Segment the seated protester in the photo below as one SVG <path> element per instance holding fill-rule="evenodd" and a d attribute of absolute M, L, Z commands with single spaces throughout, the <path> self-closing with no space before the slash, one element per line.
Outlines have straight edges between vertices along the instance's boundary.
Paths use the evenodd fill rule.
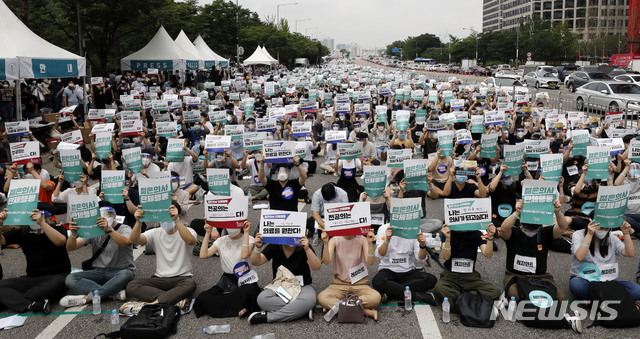
<path fill-rule="evenodd" d="M 442 229 L 445 238 L 445 242 L 442 246 L 442 255 L 445 260 L 444 269 L 440 275 L 440 279 L 436 284 L 431 293 L 435 301 L 442 302 L 445 297 L 449 298 L 453 310 L 456 297 L 464 292 L 474 292 L 483 294 L 495 300 L 499 298 L 501 289 L 490 283 L 482 280 L 480 274 L 475 269 L 477 257 L 477 252 L 478 246 L 485 258 L 491 258 L 493 254 L 493 239 L 496 229 L 494 225 L 490 224 L 485 239 L 480 231 L 451 231 L 449 227 L 445 224 Z M 434 306 L 435 302 L 430 304 Z"/>
<path fill-rule="evenodd" d="M 262 235 L 258 233 L 255 239 L 255 247 L 251 254 L 251 265 L 260 266 L 272 259 L 272 271 L 274 280 L 280 267 L 284 267 L 300 281 L 301 289 L 298 295 L 287 304 L 271 289 L 266 288 L 258 295 L 257 302 L 263 312 L 253 312 L 248 319 L 250 324 L 281 322 L 291 321 L 307 315 L 313 321 L 313 312 L 316 302 L 316 289 L 312 283 L 311 270 L 318 271 L 322 266 L 321 262 L 310 245 L 308 238 L 303 235 L 300 239 L 300 246 L 294 246 L 270 244 L 263 244 Z"/>
<path fill-rule="evenodd" d="M 579 179 L 575 185 L 569 185 L 571 198 L 570 205 L 570 209 L 565 212 L 565 216 L 570 217 L 571 221 L 569 227 L 575 231 L 577 230 L 586 229 L 590 219 L 583 211 L 583 205 L 589 203 L 595 208 L 595 204 L 597 199 L 597 195 L 600 185 L 599 180 L 593 179 L 586 179 L 586 176 L 589 166 L 585 163 L 582 168 L 582 172 Z M 612 172 L 611 167 L 609 167 L 609 171 Z"/>
<path fill-rule="evenodd" d="M 556 220 L 553 226 L 543 226 L 529 223 L 525 220 L 520 219 L 523 205 L 522 199 L 516 203 L 515 212 L 505 219 L 501 226 L 501 236 L 507 247 L 507 255 L 506 270 L 504 278 L 505 295 L 509 301 L 512 296 L 519 300 L 517 278 L 535 278 L 549 283 L 556 287 L 558 300 L 566 300 L 565 294 L 554 280 L 552 275 L 547 270 L 547 264 L 548 252 L 554 240 L 560 238 L 568 228 L 567 221 L 561 211 L 561 205 L 558 200 L 554 201 L 554 207 Z"/>
<path fill-rule="evenodd" d="M 321 229 L 324 229 L 324 207 L 325 203 L 349 203 L 347 194 L 343 189 L 336 187 L 334 183 L 325 184 L 313 194 L 311 201 L 311 207 L 312 217 L 308 218 L 306 226 L 308 231 L 305 233 L 311 236 L 314 234 L 315 226 L 316 222 Z"/>
<path fill-rule="evenodd" d="M 521 189 L 520 181 L 518 180 L 514 181 L 513 176 L 503 175 L 507 168 L 503 163 L 499 168 L 499 171 L 489 184 L 488 191 L 491 198 L 492 210 L 492 221 L 499 229 L 498 235 L 500 232 L 500 228 L 505 219 L 508 218 L 515 209 L 516 201 L 520 195 Z"/>
<path fill-rule="evenodd" d="M 262 154 L 258 163 L 259 171 L 259 180 L 269 193 L 269 197 L 270 209 L 290 211 L 298 212 L 297 202 L 297 198 L 307 178 L 306 172 L 301 166 L 300 160 L 297 156 L 293 156 L 294 166 L 299 172 L 299 179 L 295 180 L 289 180 L 289 175 L 291 171 L 288 166 L 284 165 L 279 166 L 276 173 L 277 180 L 267 179 L 265 175 L 264 164 L 265 158 Z"/>
<path fill-rule="evenodd" d="M 378 197 L 372 197 L 368 196 L 366 192 L 362 192 L 358 201 L 361 202 L 369 202 L 370 204 L 371 223 L 372 223 L 371 227 L 375 232 L 388 220 L 389 214 L 390 205 L 390 201 L 389 197 L 393 195 L 393 188 L 387 187 L 383 192 L 382 196 Z M 403 185 L 406 187 L 406 184 Z"/>
<path fill-rule="evenodd" d="M 430 159 L 428 167 L 428 172 L 432 174 L 433 182 L 434 186 L 439 190 L 430 190 L 430 197 L 435 199 L 439 197 L 439 192 L 442 191 L 450 176 L 450 169 L 454 168 L 453 163 L 453 159 L 450 154 L 442 154 L 440 147 L 437 147 L 436 156 Z"/>
<path fill-rule="evenodd" d="M 142 153 L 142 169 L 140 173 L 134 174 L 135 181 L 139 181 L 139 179 L 144 178 L 151 178 L 152 173 L 156 173 L 160 172 L 160 167 L 152 162 L 153 158 L 153 155 L 149 153 Z"/>
<path fill-rule="evenodd" d="M 183 162 L 168 162 L 166 158 L 164 160 L 164 166 L 163 171 L 167 171 L 176 172 L 180 178 L 180 187 L 187 192 L 190 196 L 197 192 L 200 187 L 194 184 L 193 183 L 193 167 L 199 160 L 198 155 L 189 148 L 189 140 L 184 140 L 184 148 L 185 156 Z"/>
<path fill-rule="evenodd" d="M 624 215 L 625 215 L 625 219 L 631 226 L 634 231 L 634 234 L 637 238 L 640 237 L 640 198 L 640 179 L 640 164 L 636 162 L 632 162 L 628 158 L 624 160 L 625 167 L 615 181 L 615 186 L 624 185 L 630 185 L 628 203 Z"/>
<path fill-rule="evenodd" d="M 455 166 L 450 169 L 450 174 L 444 189 L 440 192 L 440 196 L 454 199 L 461 198 L 481 198 L 486 197 L 487 188 L 484 185 L 481 179 L 482 172 L 480 169 L 476 169 L 476 181 L 470 179 L 465 175 L 457 175 Z M 452 184 L 453 178 L 455 178 L 455 184 Z"/>
<path fill-rule="evenodd" d="M 362 162 L 363 156 L 359 159 L 354 159 L 340 160 L 340 154 L 336 154 L 336 160 L 334 167 L 335 172 L 339 174 L 339 178 L 336 184 L 336 186 L 341 188 L 347 192 L 348 196 L 349 202 L 356 202 L 360 193 L 364 191 L 363 186 L 358 183 L 356 177 L 356 172 L 363 170 L 363 164 Z"/>
<path fill-rule="evenodd" d="M 267 197 L 268 193 L 266 189 L 261 183 L 258 177 L 258 164 L 257 160 L 260 156 L 260 151 L 250 151 L 245 148 L 244 152 L 244 156 L 242 160 L 240 165 L 243 170 L 247 170 L 249 174 L 250 178 L 250 185 L 245 187 L 243 191 L 246 196 L 249 190 L 252 194 L 252 200 L 263 200 Z"/>
<path fill-rule="evenodd" d="M 73 222 L 69 223 L 71 234 L 66 243 L 67 252 L 74 251 L 88 244 L 92 246 L 92 268 L 87 270 L 84 266 L 82 272 L 76 272 L 67 276 L 65 282 L 68 289 L 77 295 L 67 295 L 60 300 L 60 306 L 65 307 L 72 307 L 91 303 L 93 299 L 93 294 L 96 289 L 102 297 L 111 297 L 117 300 L 126 301 L 125 289 L 128 283 L 134 279 L 134 268 L 133 248 L 129 239 L 131 228 L 126 225 L 120 224 L 115 221 L 116 213 L 109 203 L 101 202 L 100 215 L 96 225 L 104 229 L 105 235 L 87 239 L 79 237 L 77 231 L 79 227 Z"/>
<path fill-rule="evenodd" d="M 482 179 L 483 184 L 488 185 L 489 183 L 489 169 L 491 164 L 498 163 L 500 159 L 500 147 L 496 145 L 495 157 L 491 158 L 484 158 L 479 156 L 481 151 L 482 147 L 478 141 L 478 146 L 474 148 L 472 153 L 468 156 L 467 160 L 472 160 L 476 161 L 478 167 L 482 172 L 481 181 Z"/>
<path fill-rule="evenodd" d="M 355 142 L 358 133 L 361 133 L 361 131 L 366 130 L 359 121 L 355 121 L 354 123 L 353 121 L 353 131 L 352 129 L 348 136 L 348 141 L 351 142 Z"/>
<path fill-rule="evenodd" d="M 156 269 L 154 275 L 150 278 L 135 279 L 126 286 L 126 297 L 140 300 L 142 302 L 126 302 L 120 308 L 120 313 L 127 315 L 137 314 L 140 309 L 147 303 L 159 303 L 178 304 L 183 311 L 188 311 L 192 295 L 197 287 L 193 276 L 191 260 L 192 250 L 196 242 L 197 235 L 194 230 L 184 225 L 179 217 L 180 212 L 179 207 L 175 203 L 168 209 L 173 221 L 167 222 L 160 222 L 160 227 L 154 228 L 141 233 L 141 218 L 145 215 L 140 205 L 135 213 L 136 222 L 129 237 L 131 243 L 139 245 L 150 245 L 154 247 L 156 258 Z"/>
<path fill-rule="evenodd" d="M 634 245 L 629 233 L 631 227 L 629 223 L 625 221 L 620 228 L 624 237 L 624 241 L 620 240 L 617 236 L 611 233 L 611 229 L 599 227 L 599 223 L 592 221 L 588 225 L 586 229 L 576 231 L 572 238 L 572 250 L 573 256 L 570 274 L 569 288 L 574 297 L 581 300 L 590 300 L 589 289 L 590 281 L 586 279 L 581 273 L 583 266 L 588 265 L 595 265 L 599 270 L 599 281 L 607 281 L 614 280 L 622 284 L 630 295 L 633 300 L 640 300 L 640 285 L 633 282 L 618 279 L 619 272 L 616 257 L 621 255 L 632 258 L 636 255 Z"/>
<path fill-rule="evenodd" d="M 416 269 L 414 261 L 417 260 L 424 263 L 427 258 L 426 238 L 421 231 L 418 235 L 417 240 L 407 239 L 397 236 L 393 236 L 393 229 L 389 224 L 385 224 L 378 229 L 376 241 L 377 248 L 376 255 L 380 260 L 378 272 L 372 280 L 372 286 L 384 296 L 387 295 L 392 299 L 397 300 L 404 300 L 404 288 L 408 286 L 411 291 L 413 300 L 420 302 L 432 302 L 429 295 L 424 293 L 433 288 L 438 280 L 434 275 Z"/>
<path fill-rule="evenodd" d="M 236 316 L 240 317 L 250 312 L 258 311 L 257 297 L 260 292 L 257 282 L 249 283 L 240 286 L 241 278 L 236 271 L 241 270 L 240 263 L 246 264 L 246 270 L 250 273 L 247 261 L 253 248 L 254 238 L 249 235 L 252 223 L 245 221 L 243 229 L 233 228 L 227 229 L 228 235 L 220 237 L 209 247 L 204 244 L 208 244 L 213 228 L 206 223 L 204 227 L 206 232 L 204 237 L 203 245 L 200 249 L 200 258 L 205 259 L 218 253 L 220 257 L 220 263 L 223 274 L 218 283 L 209 289 L 200 293 L 196 298 L 193 309 L 198 318 L 206 314 L 215 318 L 231 317 Z"/>
<path fill-rule="evenodd" d="M 43 171 L 40 164 L 33 164 L 29 162 L 23 166 L 24 175 L 22 179 L 37 179 L 41 181 L 40 183 L 38 201 L 50 204 L 52 203 L 52 193 L 55 187 L 53 182 L 42 177 L 41 175 Z M 7 169 L 6 173 L 3 173 L 4 180 L 3 191 L 8 193 L 11 180 L 17 179 L 18 173 L 18 165 L 14 163 Z"/>
<path fill-rule="evenodd" d="M 13 229 L 5 233 L 0 232 L 0 245 L 5 246 L 11 244 L 19 244 L 26 258 L 26 276 L 6 279 L 0 281 L 0 304 L 13 312 L 41 312 L 47 314 L 51 311 L 49 300 L 60 298 L 66 290 L 64 280 L 71 270 L 71 265 L 65 246 L 67 232 L 62 226 L 56 226 L 52 219 L 53 205 L 44 203 L 38 203 L 38 209 L 34 209 L 30 216 L 35 224 L 24 227 Z M 0 213 L 0 227 L 7 217 L 7 209 Z"/>
<path fill-rule="evenodd" d="M 422 146 L 423 154 L 423 158 L 428 160 L 429 154 L 436 153 L 438 148 L 437 145 L 438 145 L 437 132 L 429 132 L 426 126 L 422 129 L 422 134 L 417 142 Z"/>
<path fill-rule="evenodd" d="M 220 168 L 231 168 L 236 169 L 240 168 L 240 166 L 235 158 L 232 157 L 231 149 L 226 149 L 225 152 L 215 152 L 213 161 L 209 161 L 208 156 L 208 152 L 205 157 L 204 162 L 204 168 Z"/>
<path fill-rule="evenodd" d="M 328 143 L 330 144 L 325 143 L 324 148 L 324 156 L 325 162 L 318 167 L 323 170 L 325 174 L 333 173 L 335 176 L 336 170 L 335 172 L 334 166 L 336 161 L 337 149 L 337 143 Z"/>
<path fill-rule="evenodd" d="M 66 214 L 66 218 L 67 222 L 71 220 L 71 215 L 69 207 L 68 200 L 70 195 L 88 195 L 93 196 L 97 198 L 97 193 L 95 188 L 89 188 L 87 184 L 88 176 L 84 174 L 80 175 L 80 180 L 78 181 L 71 182 L 71 187 L 66 189 L 62 192 L 60 192 L 62 187 L 65 180 L 64 171 L 61 171 L 61 173 L 58 177 L 58 182 L 53 192 L 52 199 L 53 203 L 62 203 L 67 204 Z M 66 222 L 61 220 L 60 216 L 57 217 L 57 222 L 61 224 Z"/>
<path fill-rule="evenodd" d="M 362 152 L 364 157 L 362 161 L 364 165 L 380 165 L 380 161 L 377 154 L 376 148 L 373 143 L 369 142 L 369 135 L 365 132 L 360 132 L 356 134 L 356 141 L 362 143 Z"/>
<path fill-rule="evenodd" d="M 383 161 L 386 161 L 387 153 L 389 146 L 390 141 L 389 138 L 389 134 L 391 130 L 391 126 L 385 122 L 377 121 L 375 129 L 370 130 L 373 137 L 373 142 L 377 152 L 378 157 Z"/>
<path fill-rule="evenodd" d="M 392 140 L 390 142 L 388 147 L 393 148 L 393 146 L 399 146 L 403 149 L 412 149 L 412 151 L 414 147 L 414 143 L 411 137 L 411 130 L 405 131 L 400 131 L 396 129 L 394 132 L 394 136 Z"/>
<path fill-rule="evenodd" d="M 135 219 L 134 215 L 138 205 L 139 205 L 139 193 L 137 187 L 132 187 L 130 178 L 128 180 L 125 174 L 125 185 L 122 191 L 124 202 L 123 204 L 111 204 L 115 210 L 117 215 L 125 216 L 124 224 L 135 224 Z M 104 195 L 101 191 L 100 197 L 101 200 L 104 200 Z"/>
<path fill-rule="evenodd" d="M 178 204 L 181 211 L 179 216 L 185 224 L 189 224 L 188 216 L 187 216 L 189 208 L 191 207 L 191 203 L 189 202 L 190 196 L 188 192 L 180 187 L 180 177 L 177 172 L 171 170 L 171 180 L 173 193 L 172 194 L 172 202 Z"/>
<path fill-rule="evenodd" d="M 98 159 L 97 153 L 91 153 L 91 159 L 89 163 L 86 168 L 88 174 L 91 179 L 96 180 L 101 180 L 101 174 L 103 170 L 116 170 L 120 165 L 114 158 L 112 154 L 109 154 L 107 158 L 102 159 Z"/>
<path fill-rule="evenodd" d="M 324 250 L 322 254 L 322 262 L 326 265 L 330 265 L 333 259 L 332 273 L 333 277 L 330 286 L 318 294 L 318 302 L 323 308 L 323 313 L 330 309 L 344 297 L 349 290 L 354 290 L 362 301 L 365 315 L 376 320 L 378 319 L 378 313 L 377 308 L 381 299 L 381 295 L 371 287 L 370 288 L 368 279 L 364 277 L 356 281 L 351 280 L 349 271 L 360 266 L 364 268 L 368 265 L 373 265 L 375 256 L 374 251 L 373 242 L 375 238 L 373 231 L 369 231 L 367 237 L 359 236 L 334 236 L 330 240 L 326 232 L 322 232 L 322 238 L 324 245 Z"/>

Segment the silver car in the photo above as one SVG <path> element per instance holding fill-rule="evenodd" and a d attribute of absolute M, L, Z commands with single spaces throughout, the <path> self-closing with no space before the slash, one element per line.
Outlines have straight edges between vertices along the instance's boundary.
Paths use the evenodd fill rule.
<path fill-rule="evenodd" d="M 640 86 L 630 83 L 612 80 L 607 81 L 596 81 L 590 82 L 576 89 L 576 107 L 579 111 L 591 108 L 613 112 L 621 111 L 623 109 L 627 108 L 631 111 L 636 112 L 640 111 Z"/>
<path fill-rule="evenodd" d="M 559 89 L 560 79 L 551 73 L 542 71 L 538 72 L 530 72 L 525 75 L 523 83 L 526 86 L 534 86 L 535 88 L 539 88 L 543 87 L 550 88 Z"/>

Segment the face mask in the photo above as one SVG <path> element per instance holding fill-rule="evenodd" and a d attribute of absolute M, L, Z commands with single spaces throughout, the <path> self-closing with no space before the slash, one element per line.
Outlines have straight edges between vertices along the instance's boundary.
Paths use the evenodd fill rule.
<path fill-rule="evenodd" d="M 106 219 L 109 226 L 112 226 L 114 222 L 115 218 L 111 217 L 107 217 Z"/>
<path fill-rule="evenodd" d="M 378 130 L 381 131 L 385 130 L 384 129 L 384 126 L 378 126 Z"/>
<path fill-rule="evenodd" d="M 399 139 L 405 139 L 406 137 L 406 133 L 399 133 L 398 136 Z"/>
<path fill-rule="evenodd" d="M 73 181 L 75 182 L 71 182 L 70 184 L 73 188 L 77 188 L 82 187 L 82 182 L 80 181 Z"/>
<path fill-rule="evenodd" d="M 639 178 L 640 176 L 640 169 L 629 170 L 629 177 L 632 178 Z"/>
<path fill-rule="evenodd" d="M 339 127 L 333 127 L 332 130 L 334 131 L 338 131 L 339 129 Z"/>
<path fill-rule="evenodd" d="M 198 131 L 201 129 L 201 126 L 199 125 L 195 125 L 194 128 L 197 132 Z"/>
<path fill-rule="evenodd" d="M 220 162 L 224 161 L 225 157 L 224 155 L 216 155 L 216 161 Z"/>
<path fill-rule="evenodd" d="M 438 134 L 437 133 L 433 133 L 432 138 L 433 139 L 437 140 L 438 136 Z"/>
<path fill-rule="evenodd" d="M 178 183 L 174 182 L 172 182 L 172 190 L 175 191 L 178 189 L 179 185 Z"/>
<path fill-rule="evenodd" d="M 174 221 L 170 221 L 168 222 L 160 222 L 160 224 L 161 228 L 167 232 L 171 231 L 175 226 L 175 222 Z"/>
<path fill-rule="evenodd" d="M 511 186 L 513 183 L 513 179 L 508 179 L 504 181 L 504 184 L 507 186 Z"/>
<path fill-rule="evenodd" d="M 282 128 L 282 126 L 281 125 L 277 125 L 277 130 L 281 130 Z"/>
<path fill-rule="evenodd" d="M 40 230 L 41 230 L 41 226 L 36 224 L 34 225 L 29 225 L 30 229 L 30 231 L 35 233 L 36 232 Z"/>
<path fill-rule="evenodd" d="M 457 183 L 462 184 L 464 184 L 467 180 L 467 176 L 461 175 L 456 175 L 456 179 L 455 179 Z"/>
<path fill-rule="evenodd" d="M 237 228 L 229 228 L 228 227 L 227 232 L 230 237 L 234 237 L 238 235 L 238 233 L 239 235 L 241 230 Z"/>
<path fill-rule="evenodd" d="M 361 130 L 361 128 L 360 127 L 356 127 L 355 129 L 354 127 L 355 132 L 360 132 Z"/>
<path fill-rule="evenodd" d="M 227 117 L 227 121 L 230 122 L 234 121 L 233 120 L 233 116 L 228 115 L 230 116 Z"/>
<path fill-rule="evenodd" d="M 7 84 L 3 84 L 3 88 L 7 88 L 10 86 Z"/>
<path fill-rule="evenodd" d="M 284 181 L 288 179 L 288 175 L 286 171 L 279 171 L 277 177 L 278 181 Z"/>
<path fill-rule="evenodd" d="M 140 143 L 141 139 L 140 137 L 135 137 L 131 140 L 133 140 L 133 142 L 137 144 L 138 143 Z"/>
<path fill-rule="evenodd" d="M 536 236 L 538 232 L 538 229 L 532 230 L 528 229 L 524 229 L 522 230 L 525 235 L 530 238 Z"/>
<path fill-rule="evenodd" d="M 255 124 L 247 124 L 247 129 L 251 130 L 255 129 Z"/>
<path fill-rule="evenodd" d="M 610 230 L 595 230 L 595 235 L 598 239 L 602 240 L 603 239 L 608 235 L 609 231 Z"/>
<path fill-rule="evenodd" d="M 526 122 L 525 121 L 524 126 L 528 127 L 532 124 L 530 122 Z"/>
<path fill-rule="evenodd" d="M 517 138 L 522 139 L 524 137 L 524 133 L 522 132 L 517 132 L 516 135 Z"/>
<path fill-rule="evenodd" d="M 142 158 L 142 164 L 143 166 L 147 166 L 151 163 L 151 159 L 144 157 L 146 158 Z"/>
<path fill-rule="evenodd" d="M 32 179 L 35 177 L 31 174 L 25 174 L 23 177 L 23 179 Z"/>
<path fill-rule="evenodd" d="M 343 115 L 341 115 L 340 118 L 341 121 L 345 121 L 346 119 L 347 118 Z"/>

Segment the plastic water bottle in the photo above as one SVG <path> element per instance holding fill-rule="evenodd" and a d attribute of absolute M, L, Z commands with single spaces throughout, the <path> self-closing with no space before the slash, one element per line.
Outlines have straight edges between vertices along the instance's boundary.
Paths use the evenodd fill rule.
<path fill-rule="evenodd" d="M 222 325 L 212 325 L 206 328 L 203 328 L 203 333 L 212 334 L 229 333 L 230 331 L 230 326 L 229 324 L 226 324 Z"/>
<path fill-rule="evenodd" d="M 248 203 L 250 207 L 252 204 L 252 194 L 251 190 L 248 190 L 247 196 L 248 198 Z"/>
<path fill-rule="evenodd" d="M 445 297 L 442 304 L 442 312 L 443 310 L 442 319 L 443 323 L 449 323 L 450 321 L 450 305 L 449 301 L 447 297 Z"/>
<path fill-rule="evenodd" d="M 264 334 L 255 336 L 250 339 L 275 339 L 276 337 L 274 333 L 267 333 L 269 334 Z"/>
<path fill-rule="evenodd" d="M 114 309 L 112 312 L 111 317 L 111 332 L 116 332 L 120 330 L 119 319 L 119 315 L 118 310 Z"/>
<path fill-rule="evenodd" d="M 409 286 L 405 286 L 404 296 L 405 310 L 407 311 L 411 311 L 412 309 L 412 295 Z"/>
<path fill-rule="evenodd" d="M 313 240 L 312 244 L 314 245 L 312 246 L 318 246 L 320 242 L 319 231 L 319 229 L 315 228 L 314 231 Z"/>
<path fill-rule="evenodd" d="M 516 322 L 516 312 L 517 306 L 516 301 L 514 296 L 512 296 L 509 302 L 508 307 L 508 320 L 512 322 Z"/>
<path fill-rule="evenodd" d="M 97 315 L 101 314 L 101 297 L 98 290 L 95 290 L 94 293 L 92 301 L 93 305 L 93 315 Z"/>
<path fill-rule="evenodd" d="M 341 301 L 337 301 L 332 307 L 324 316 L 324 320 L 327 322 L 331 321 L 333 317 L 337 314 L 340 302 Z"/>

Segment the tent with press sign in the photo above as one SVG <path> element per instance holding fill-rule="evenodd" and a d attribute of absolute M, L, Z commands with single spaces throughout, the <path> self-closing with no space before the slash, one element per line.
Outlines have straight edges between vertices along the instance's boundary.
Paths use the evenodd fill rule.
<path fill-rule="evenodd" d="M 251 56 L 244 60 L 243 65 L 273 65 L 278 64 L 278 61 L 266 54 L 262 47 L 258 46 Z"/>
<path fill-rule="evenodd" d="M 159 71 L 172 70 L 194 70 L 199 69 L 201 57 L 193 55 L 179 46 L 169 35 L 162 25 L 153 38 L 141 49 L 121 59 L 121 69 L 124 71 L 146 71 L 150 68 L 158 69 Z"/>
<path fill-rule="evenodd" d="M 204 69 L 210 69 L 214 67 L 219 64 L 220 64 L 223 69 L 228 68 L 229 61 L 216 53 L 207 45 L 203 38 L 199 35 L 193 43 L 200 53 L 204 59 Z"/>
<path fill-rule="evenodd" d="M 175 40 L 175 44 L 190 54 L 195 56 L 199 58 L 199 68 L 204 68 L 204 57 L 202 54 L 190 40 L 182 29 L 179 34 Z"/>

